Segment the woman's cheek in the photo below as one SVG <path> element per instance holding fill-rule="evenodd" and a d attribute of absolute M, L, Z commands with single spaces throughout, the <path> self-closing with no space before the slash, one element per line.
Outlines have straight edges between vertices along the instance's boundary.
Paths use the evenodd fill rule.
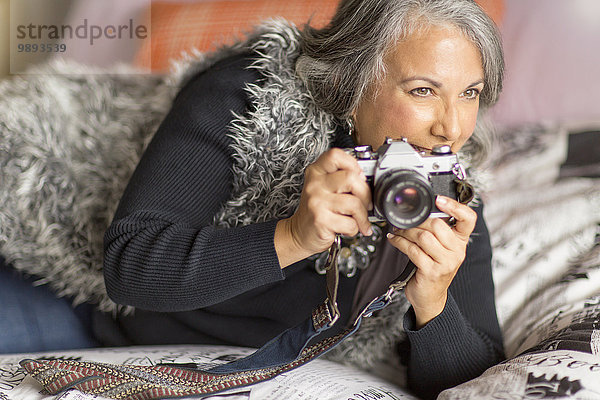
<path fill-rule="evenodd" d="M 423 127 L 431 117 L 431 112 L 425 109 L 421 109 L 401 102 L 390 102 L 381 107 L 384 114 L 384 118 L 386 130 L 380 137 L 380 144 L 387 137 L 391 137 L 395 139 L 399 139 L 403 137 L 409 139 L 409 141 L 422 133 Z"/>
<path fill-rule="evenodd" d="M 468 140 L 472 136 L 475 129 L 477 123 L 478 107 L 474 112 L 471 109 L 466 115 L 462 117 L 461 130 L 463 133 L 461 139 L 458 144 L 460 146 L 453 146 L 452 152 L 457 152 Z"/>

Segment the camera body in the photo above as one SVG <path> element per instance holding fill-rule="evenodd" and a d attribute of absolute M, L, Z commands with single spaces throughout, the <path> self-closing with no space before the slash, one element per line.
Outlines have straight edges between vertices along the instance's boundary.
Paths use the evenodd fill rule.
<path fill-rule="evenodd" d="M 386 221 L 397 228 L 405 229 L 417 226 L 430 217 L 449 217 L 435 206 L 435 196 L 442 195 L 458 200 L 458 182 L 465 179 L 465 172 L 457 157 L 447 145 L 437 146 L 430 151 L 422 150 L 409 144 L 406 139 L 396 140 L 387 138 L 384 144 L 375 152 L 368 146 L 359 146 L 345 150 L 357 159 L 360 166 L 367 178 L 367 182 L 371 188 L 373 209 L 369 215 L 369 221 L 374 222 Z"/>

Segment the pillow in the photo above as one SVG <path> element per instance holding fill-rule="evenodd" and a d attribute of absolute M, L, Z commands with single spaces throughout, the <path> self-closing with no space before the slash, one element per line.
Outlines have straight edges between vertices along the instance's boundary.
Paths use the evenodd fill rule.
<path fill-rule="evenodd" d="M 570 124 L 580 122 L 596 121 L 600 119 L 600 108 L 597 103 L 600 90 L 598 75 L 600 60 L 600 3 L 596 0 L 545 0 L 542 7 L 540 0 L 505 0 L 505 12 L 501 27 L 506 57 L 506 76 L 503 92 L 498 103 L 492 111 L 494 121 L 499 127 L 508 129 L 522 125 L 541 122 Z"/>
<path fill-rule="evenodd" d="M 164 72 L 169 68 L 169 60 L 181 58 L 182 53 L 195 48 L 200 51 L 211 51 L 219 44 L 227 44 L 251 29 L 252 26 L 266 19 L 279 16 L 286 18 L 300 27 L 310 20 L 311 25 L 316 27 L 325 26 L 335 11 L 340 0 L 209 0 L 195 3 L 156 1 L 151 5 L 151 40 L 145 42 L 137 54 L 135 64 L 143 68 L 151 67 L 151 71 Z M 504 0 L 478 0 L 479 4 L 499 23 L 502 18 Z"/>
<path fill-rule="evenodd" d="M 201 51 L 210 51 L 221 45 L 231 43 L 236 37 L 240 37 L 255 25 L 268 18 L 282 16 L 300 27 L 311 19 L 312 26 L 322 26 L 326 24 L 335 11 L 338 0 L 290 0 L 286 1 L 276 0 L 210 0 L 196 3 L 181 3 L 153 2 L 151 8 L 151 40 L 145 42 L 136 57 L 136 65 L 147 68 L 146 60 L 151 60 L 151 71 L 166 71 L 169 66 L 169 60 L 181 58 L 183 52 L 196 48 Z"/>
<path fill-rule="evenodd" d="M 597 129 L 567 131 L 561 127 L 539 126 L 507 131 L 493 149 L 489 180 L 493 183 L 482 196 L 486 206 L 484 211 L 493 249 L 492 267 L 496 293 L 496 305 L 505 345 L 506 361 L 490 368 L 477 378 L 441 393 L 437 400 L 554 399 L 558 398 L 597 399 L 600 393 L 600 331 L 598 322 L 600 318 L 600 179 L 561 177 L 565 158 L 587 166 L 596 163 L 598 151 L 587 151 L 600 146 Z"/>
<path fill-rule="evenodd" d="M 600 390 L 600 377 L 598 373 L 598 355 L 583 352 L 567 350 L 553 350 L 543 352 L 526 354 L 497 365 L 490 368 L 479 377 L 443 392 L 438 396 L 437 400 L 486 400 L 509 399 L 555 399 L 559 398 L 584 399 L 596 399 Z"/>

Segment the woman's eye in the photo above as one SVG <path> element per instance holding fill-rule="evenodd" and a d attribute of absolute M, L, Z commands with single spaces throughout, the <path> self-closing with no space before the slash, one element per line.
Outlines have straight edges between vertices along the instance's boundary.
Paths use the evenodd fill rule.
<path fill-rule="evenodd" d="M 430 88 L 422 87 L 421 88 L 417 88 L 410 91 L 412 94 L 423 97 L 428 96 L 432 94 L 432 90 Z"/>
<path fill-rule="evenodd" d="M 479 96 L 480 92 L 478 89 L 468 89 L 463 93 L 463 97 L 467 98 L 468 99 L 475 99 Z"/>

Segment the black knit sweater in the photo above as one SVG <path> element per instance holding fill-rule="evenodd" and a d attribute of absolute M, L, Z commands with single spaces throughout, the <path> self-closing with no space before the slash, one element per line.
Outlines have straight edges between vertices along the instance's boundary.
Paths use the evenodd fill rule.
<path fill-rule="evenodd" d="M 135 306 L 137 310 L 133 316 L 111 316 L 97 312 L 94 321 L 96 335 L 106 345 L 187 343 L 226 344 L 258 347 L 285 329 L 304 320 L 325 297 L 325 283 L 323 277 L 315 273 L 311 262 L 305 260 L 281 270 L 273 243 L 276 221 L 226 229 L 216 229 L 210 224 L 222 203 L 229 199 L 232 185 L 232 153 L 226 133 L 234 112 L 241 115 L 251 107 L 243 87 L 250 82 L 261 84 L 261 75 L 255 70 L 246 68 L 250 61 L 248 57 L 236 56 L 224 60 L 190 80 L 177 96 L 170 111 L 149 145 L 127 187 L 113 221 L 106 233 L 104 270 L 108 293 L 115 302 Z M 398 350 L 407 353 L 410 386 L 422 397 L 432 397 L 445 388 L 474 377 L 502 358 L 502 341 L 495 310 L 490 262 L 491 254 L 488 234 L 479 208 L 479 220 L 465 262 L 451 286 L 449 300 L 443 313 L 420 330 L 414 330 L 414 314 L 410 310 L 404 318 L 410 343 Z M 340 330 L 347 321 L 357 278 L 342 278 L 339 294 L 344 319 L 337 324 Z M 347 136 L 339 135 L 334 145 L 348 146 Z"/>

